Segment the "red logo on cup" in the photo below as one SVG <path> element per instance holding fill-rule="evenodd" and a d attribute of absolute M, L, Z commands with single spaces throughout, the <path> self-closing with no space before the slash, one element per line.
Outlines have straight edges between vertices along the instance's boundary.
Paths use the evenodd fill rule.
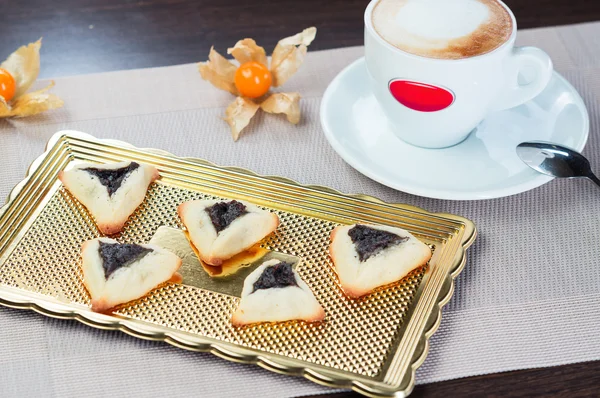
<path fill-rule="evenodd" d="M 403 105 L 415 111 L 428 112 L 434 112 L 442 110 L 448 107 L 453 103 L 455 98 L 453 93 L 449 90 L 444 88 L 428 84 L 406 80 L 399 79 L 393 80 L 389 83 L 389 90 L 394 98 Z"/>

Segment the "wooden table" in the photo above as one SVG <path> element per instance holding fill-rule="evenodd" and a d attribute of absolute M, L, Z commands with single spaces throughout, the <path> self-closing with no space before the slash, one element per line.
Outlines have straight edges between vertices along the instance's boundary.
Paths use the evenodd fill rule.
<path fill-rule="evenodd" d="M 8 54 L 19 46 L 43 36 L 41 77 L 49 77 L 124 69 L 161 66 L 204 61 L 212 44 L 222 53 L 240 38 L 253 37 L 270 52 L 279 39 L 313 25 L 319 29 L 317 40 L 311 46 L 311 50 L 360 45 L 363 41 L 362 15 L 368 0 L 271 0 L 247 3 L 240 0 L 148 0 L 144 1 L 108 0 L 18 1 L 0 0 L 0 54 Z M 411 397 L 468 397 L 491 396 L 531 397 L 536 396 L 595 397 L 600 395 L 599 377 L 600 361 L 548 368 L 519 371 L 481 376 L 430 384 L 416 387 Z M 505 0 L 516 15 L 520 28 L 528 28 L 600 20 L 600 0 Z M 320 397 L 339 398 L 359 397 L 354 393 L 324 395 Z"/>

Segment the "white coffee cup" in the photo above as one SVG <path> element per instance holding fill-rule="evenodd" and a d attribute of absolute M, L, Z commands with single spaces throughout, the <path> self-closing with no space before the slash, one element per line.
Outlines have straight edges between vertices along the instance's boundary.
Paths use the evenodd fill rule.
<path fill-rule="evenodd" d="M 365 34 L 365 58 L 372 90 L 389 121 L 390 127 L 396 136 L 413 145 L 429 148 L 442 148 L 457 144 L 464 140 L 486 116 L 495 111 L 515 107 L 532 99 L 546 87 L 552 75 L 552 61 L 546 53 L 536 47 L 514 47 L 517 28 L 515 17 L 506 5 L 499 2 L 508 12 L 512 21 L 512 32 L 508 40 L 491 52 L 462 59 L 442 59 L 419 56 L 399 49 L 382 38 L 373 27 L 372 12 L 379 0 L 372 0 L 364 12 Z M 435 99 L 431 107 L 414 106 L 402 98 L 403 104 L 392 93 L 392 87 L 397 97 L 402 95 L 402 89 L 410 93 L 411 87 L 416 87 L 420 94 L 435 91 L 441 103 L 438 107 Z M 518 80 L 519 72 L 526 68 L 535 71 L 535 77 L 525 85 L 520 85 Z"/>

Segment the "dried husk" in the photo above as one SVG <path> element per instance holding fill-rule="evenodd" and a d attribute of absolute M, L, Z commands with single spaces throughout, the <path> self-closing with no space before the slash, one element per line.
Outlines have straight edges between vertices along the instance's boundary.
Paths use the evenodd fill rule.
<path fill-rule="evenodd" d="M 268 63 L 266 53 L 263 47 L 257 45 L 253 39 L 246 38 L 242 40 L 238 41 L 234 47 L 228 49 L 228 54 L 232 55 L 240 64 L 253 61 L 261 63 L 263 65 L 268 66 Z"/>
<path fill-rule="evenodd" d="M 48 90 L 54 86 L 54 82 L 51 82 L 47 87 L 33 92 L 27 93 L 17 98 L 12 104 L 9 114 L 5 116 L 24 117 L 34 115 L 48 110 L 62 107 L 64 105 L 64 101 L 54 94 L 47 93 Z M 0 108 L 0 116 L 2 112 Z"/>
<path fill-rule="evenodd" d="M 273 80 L 273 86 L 277 87 L 283 84 L 294 74 L 295 74 L 303 62 L 307 52 L 307 47 L 314 39 L 316 35 L 316 28 L 311 27 L 295 35 L 280 40 L 274 50 L 272 56 L 270 68 Z"/>
<path fill-rule="evenodd" d="M 212 46 L 209 55 L 209 59 L 207 62 L 198 64 L 198 68 L 202 78 L 208 81 L 216 87 L 229 92 L 235 95 L 239 94 L 234 82 L 235 74 L 237 67 L 221 55 Z"/>
<path fill-rule="evenodd" d="M 55 85 L 53 81 L 45 88 L 29 93 L 26 92 L 36 80 L 39 74 L 40 66 L 40 59 L 39 52 L 41 45 L 41 38 L 38 41 L 22 46 L 10 55 L 0 66 L 11 74 L 15 80 L 16 86 L 15 94 L 11 100 L 7 101 L 2 97 L 0 97 L 0 117 L 24 117 L 34 115 L 52 109 L 61 107 L 65 104 L 60 98 L 53 94 L 46 92 Z"/>
<path fill-rule="evenodd" d="M 229 124 L 234 142 L 238 140 L 242 130 L 247 126 L 252 118 L 256 113 L 260 106 L 249 99 L 244 97 L 237 97 L 227 108 L 225 113 L 226 113 L 225 121 Z"/>
<path fill-rule="evenodd" d="M 276 93 L 272 94 L 259 105 L 265 112 L 277 114 L 285 114 L 289 122 L 293 124 L 298 124 L 300 120 L 300 108 L 299 103 L 300 97 L 299 93 L 294 92 L 292 93 Z"/>

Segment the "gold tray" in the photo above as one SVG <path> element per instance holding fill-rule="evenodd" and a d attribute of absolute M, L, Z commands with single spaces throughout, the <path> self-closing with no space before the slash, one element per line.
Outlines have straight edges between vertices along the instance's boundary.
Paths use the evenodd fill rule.
<path fill-rule="evenodd" d="M 429 338 L 440 325 L 442 306 L 449 301 L 453 291 L 453 281 L 465 264 L 465 251 L 475 240 L 476 230 L 472 221 L 451 214 L 433 214 L 413 206 L 386 203 L 365 195 L 347 195 L 321 186 L 304 186 L 283 177 L 261 176 L 236 167 L 219 167 L 200 159 L 183 158 L 155 149 L 140 149 L 119 141 L 97 139 L 81 132 L 61 131 L 51 138 L 43 155 L 33 162 L 25 179 L 14 188 L 0 211 L 0 304 L 16 308 L 31 309 L 51 317 L 77 320 L 92 327 L 119 330 L 140 338 L 162 341 L 184 349 L 209 352 L 228 360 L 255 364 L 278 373 L 302 376 L 316 383 L 337 388 L 349 388 L 369 396 L 406 396 L 412 391 L 416 370 L 426 358 Z M 110 162 L 132 160 L 156 165 L 162 177 L 149 191 L 145 201 L 130 219 L 119 240 L 125 242 L 175 239 L 173 250 L 186 250 L 181 243 L 181 224 L 176 213 L 176 206 L 185 200 L 207 197 L 244 199 L 275 211 L 282 221 L 277 233 L 263 242 L 262 247 L 277 254 L 294 256 L 302 260 L 296 268 L 326 310 L 326 321 L 319 325 L 294 322 L 253 326 L 237 329 L 230 325 L 230 316 L 237 305 L 242 278 L 216 280 L 207 276 L 193 255 L 186 255 L 182 269 L 183 284 L 163 284 L 143 298 L 119 307 L 112 315 L 93 313 L 89 307 L 89 296 L 83 285 L 80 264 L 80 244 L 100 235 L 87 212 L 62 186 L 56 175 L 74 161 Z M 328 256 L 329 233 L 337 225 L 355 222 L 374 223 L 403 227 L 431 246 L 434 252 L 428 265 L 414 272 L 399 283 L 358 300 L 347 299 L 342 293 Z"/>

